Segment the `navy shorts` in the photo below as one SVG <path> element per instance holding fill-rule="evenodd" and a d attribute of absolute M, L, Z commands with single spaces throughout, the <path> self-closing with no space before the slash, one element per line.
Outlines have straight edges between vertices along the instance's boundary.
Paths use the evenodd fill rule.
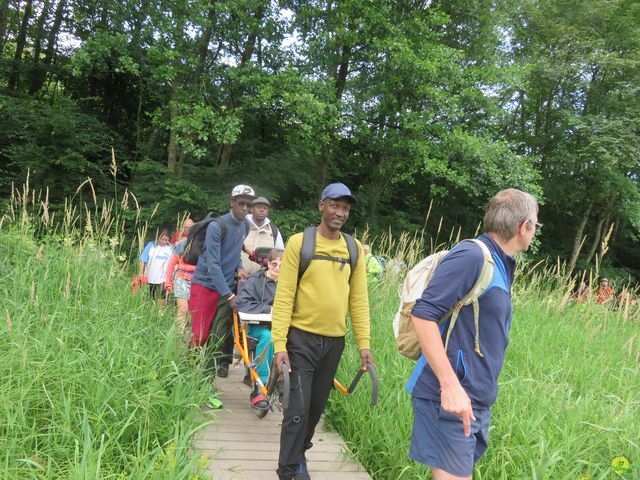
<path fill-rule="evenodd" d="M 464 477 L 472 476 L 474 464 L 482 457 L 487 448 L 489 426 L 491 413 L 490 409 L 473 409 L 476 421 L 471 420 L 471 433 L 469 437 L 465 436 L 462 420 L 458 417 L 441 409 L 440 402 L 412 397 L 412 402 L 414 413 L 414 422 L 409 456 L 413 460 L 442 470 L 453 475 Z"/>

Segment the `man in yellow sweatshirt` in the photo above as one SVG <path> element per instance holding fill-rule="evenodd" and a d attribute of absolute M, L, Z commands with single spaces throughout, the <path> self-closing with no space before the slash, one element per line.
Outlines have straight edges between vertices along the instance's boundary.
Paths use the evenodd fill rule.
<path fill-rule="evenodd" d="M 322 193 L 319 205 L 322 219 L 315 233 L 315 252 L 304 273 L 299 278 L 303 233 L 292 235 L 286 246 L 272 313 L 272 332 L 275 354 L 275 366 L 279 372 L 283 361 L 290 370 L 291 386 L 289 405 L 285 411 L 281 432 L 279 460 L 277 472 L 280 480 L 309 480 L 305 453 L 312 445 L 311 440 L 328 398 L 344 346 L 347 311 L 350 315 L 352 328 L 359 348 L 363 369 L 373 361 L 369 347 L 370 327 L 365 262 L 361 243 L 356 241 L 358 259 L 352 273 L 348 244 L 340 230 L 348 219 L 351 207 L 357 200 L 343 183 L 335 183 L 327 186 Z"/>

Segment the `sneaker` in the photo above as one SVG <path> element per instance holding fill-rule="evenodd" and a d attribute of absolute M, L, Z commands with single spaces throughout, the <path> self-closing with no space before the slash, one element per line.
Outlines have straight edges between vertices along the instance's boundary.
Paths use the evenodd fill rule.
<path fill-rule="evenodd" d="M 223 404 L 221 400 L 217 398 L 217 396 L 215 392 L 210 392 L 210 393 L 207 398 L 206 405 L 208 408 L 215 409 L 219 409 L 223 407 Z"/>
<path fill-rule="evenodd" d="M 221 378 L 227 378 L 229 373 L 229 364 L 225 363 L 222 363 L 218 366 L 217 371 L 217 376 Z"/>
<path fill-rule="evenodd" d="M 253 395 L 253 393 L 250 397 L 251 407 L 255 409 L 263 410 L 268 408 L 268 402 L 266 398 L 263 393 L 258 393 L 257 395 Z"/>
<path fill-rule="evenodd" d="M 310 480 L 310 476 L 308 472 L 307 465 L 307 461 L 305 457 L 303 456 L 299 463 L 296 473 L 294 477 L 294 480 Z"/>

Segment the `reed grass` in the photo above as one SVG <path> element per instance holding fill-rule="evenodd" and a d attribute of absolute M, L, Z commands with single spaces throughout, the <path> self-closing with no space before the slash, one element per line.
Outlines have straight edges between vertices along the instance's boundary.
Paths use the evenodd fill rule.
<path fill-rule="evenodd" d="M 131 295 L 123 235 L 128 200 L 135 198 L 126 191 L 121 202 L 99 201 L 94 195 L 92 206 L 84 205 L 81 216 L 70 200 L 65 211 L 58 215 L 49 211 L 46 194 L 38 195 L 27 186 L 14 190 L 8 209 L 0 221 L 0 294 L 3 298 L 0 334 L 0 479 L 198 479 L 207 462 L 192 450 L 193 435 L 209 421 L 199 411 L 211 386 L 200 369 L 201 358 L 188 352 L 184 341 L 175 334 L 174 310 L 159 310 L 145 294 Z M 89 180 L 84 187 L 91 188 Z"/>
<path fill-rule="evenodd" d="M 27 185 L 14 189 L 7 210 L 0 219 L 0 293 L 4 299 L 0 313 L 0 475 L 1 479 L 200 479 L 207 460 L 192 450 L 193 434 L 207 422 L 199 411 L 210 386 L 199 370 L 201 359 L 190 355 L 174 333 L 174 311 L 162 311 L 143 296 L 129 294 L 128 260 L 143 247 L 147 231 L 134 195 L 125 190 L 119 200 L 99 200 L 89 179 L 80 188 L 91 192 L 89 205 L 70 198 L 62 212 L 51 211 L 46 190 L 40 195 Z M 561 261 L 553 264 L 521 262 L 513 294 L 515 312 L 510 346 L 500 382 L 500 395 L 494 409 L 489 450 L 476 469 L 475 479 L 613 479 L 610 460 L 622 454 L 632 461 L 632 469 L 619 478 L 639 478 L 640 342 L 638 308 L 623 301 L 618 309 L 608 309 L 592 302 L 574 303 L 570 295 L 580 278 L 573 278 Z M 333 394 L 326 414 L 376 480 L 428 478 L 425 468 L 407 460 L 412 418 L 410 397 L 403 389 L 414 363 L 396 353 L 391 325 L 397 306 L 397 277 L 389 276 L 371 287 L 372 347 L 381 380 L 379 406 L 370 409 L 366 379 L 351 398 Z M 461 229 L 441 232 L 442 221 L 418 234 L 385 235 L 371 240 L 374 251 L 412 266 L 426 254 L 459 241 Z M 344 383 L 352 378 L 359 364 L 357 352 L 350 339 L 338 376 Z M 595 283 L 597 272 L 590 272 L 590 284 Z M 118 171 L 114 158 L 112 174 Z M 125 232 L 136 232 L 127 240 Z"/>
<path fill-rule="evenodd" d="M 499 383 L 499 398 L 494 406 L 488 451 L 475 469 L 474 479 L 640 479 L 640 315 L 636 307 L 609 309 L 592 301 L 577 303 L 571 300 L 571 293 L 577 280 L 568 273 L 563 263 L 520 264 L 513 289 L 514 317 L 511 332 L 511 342 Z M 409 394 L 403 389 L 415 363 L 396 352 L 392 329 L 392 319 L 398 307 L 397 283 L 387 279 L 370 287 L 372 334 L 372 350 L 381 381 L 379 406 L 370 408 L 368 387 L 362 384 L 351 397 L 333 393 L 327 411 L 328 419 L 348 443 L 355 456 L 377 480 L 430 478 L 426 468 L 409 460 L 408 455 L 413 417 Z M 339 371 L 339 378 L 351 379 L 359 364 L 357 350 L 350 338 Z M 622 475 L 615 475 L 610 464 L 616 456 L 624 456 L 631 461 L 631 469 Z"/>

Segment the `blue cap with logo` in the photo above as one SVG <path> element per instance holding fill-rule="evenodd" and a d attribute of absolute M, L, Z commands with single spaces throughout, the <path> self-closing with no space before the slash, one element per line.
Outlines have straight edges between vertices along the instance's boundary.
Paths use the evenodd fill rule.
<path fill-rule="evenodd" d="M 333 200 L 346 197 L 351 203 L 356 203 L 356 198 L 352 194 L 350 190 L 347 186 L 342 183 L 333 183 L 326 186 L 321 195 L 320 201 L 326 200 L 328 198 Z"/>

